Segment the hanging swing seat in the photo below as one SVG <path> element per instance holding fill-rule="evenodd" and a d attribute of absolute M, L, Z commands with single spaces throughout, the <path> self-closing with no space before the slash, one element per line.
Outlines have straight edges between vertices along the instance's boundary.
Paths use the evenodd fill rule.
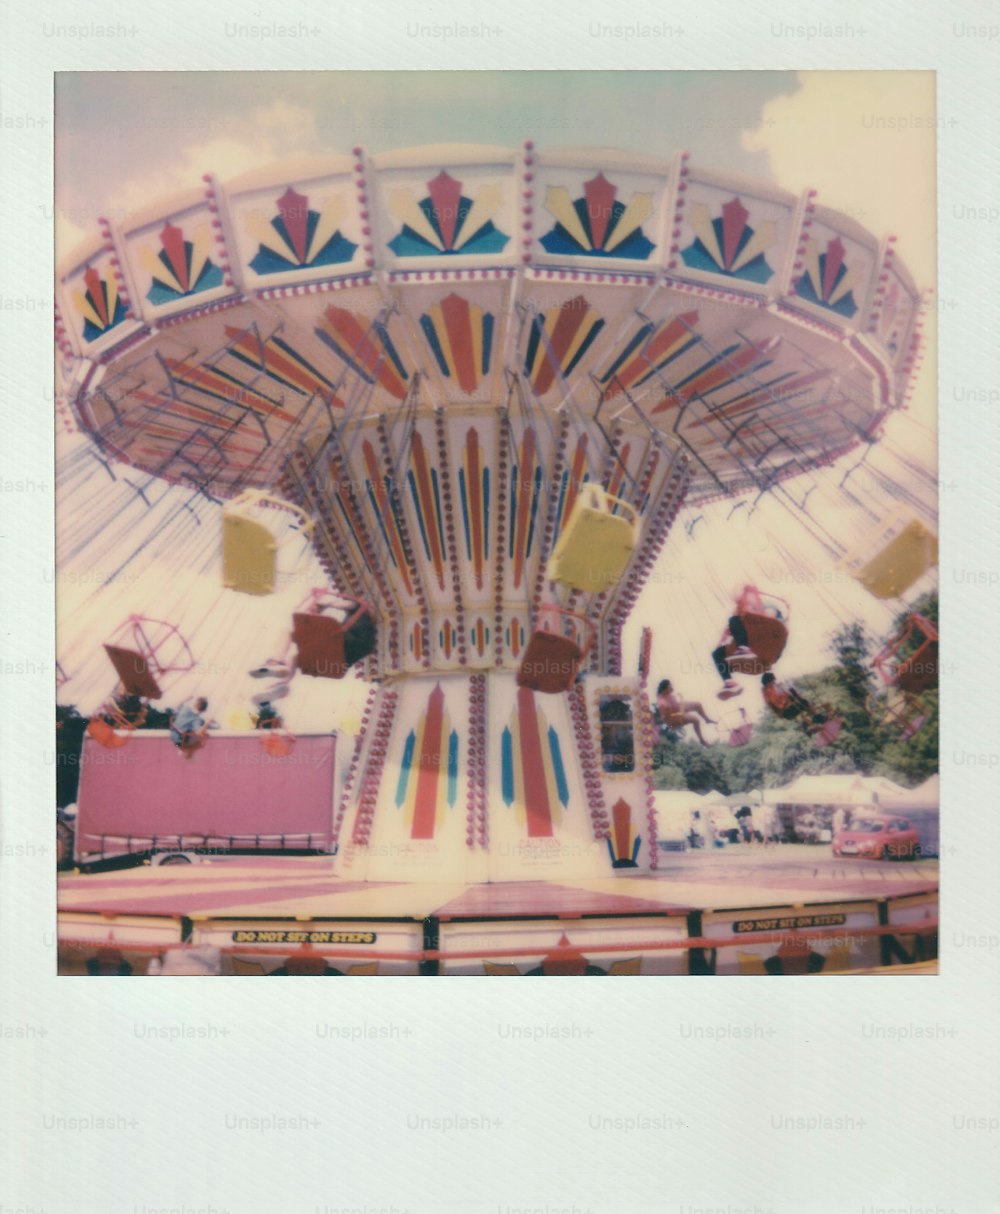
<path fill-rule="evenodd" d="M 938 561 L 938 538 L 916 518 L 896 514 L 870 535 L 862 545 L 843 562 L 847 571 L 871 593 L 881 600 L 900 597 Z"/>
<path fill-rule="evenodd" d="M 747 745 L 751 740 L 753 733 L 753 723 L 747 719 L 745 711 L 741 709 L 740 713 L 732 712 L 725 714 L 721 719 L 721 724 L 729 733 L 727 744 L 730 748 L 737 748 Z"/>
<path fill-rule="evenodd" d="M 338 601 L 325 591 L 313 591 L 304 605 L 309 607 L 293 614 L 292 638 L 297 648 L 296 666 L 304 675 L 340 679 L 345 676 L 349 668 L 374 652 L 376 641 L 376 627 L 373 611 L 367 603 L 351 600 Z M 325 613 L 334 608 L 345 614 L 343 619 Z"/>
<path fill-rule="evenodd" d="M 596 592 L 609 590 L 620 580 L 639 541 L 640 523 L 638 512 L 622 499 L 614 497 L 600 486 L 588 482 L 582 486 L 549 560 L 547 572 L 549 579 L 582 591 Z"/>
<path fill-rule="evenodd" d="M 138 615 L 128 617 L 103 646 L 118 676 L 124 694 L 139 696 L 149 700 L 161 698 L 161 681 L 167 675 L 191 670 L 194 666 L 194 659 L 187 642 L 176 627 L 166 622 Z"/>
<path fill-rule="evenodd" d="M 836 740 L 843 728 L 843 720 L 838 718 L 830 718 L 824 724 L 813 736 L 815 747 L 822 748 L 830 744 Z"/>
<path fill-rule="evenodd" d="M 104 716 L 110 719 L 114 728 L 129 731 L 139 728 L 145 723 L 148 713 L 147 707 L 140 697 L 132 696 L 122 696 L 117 698 L 113 697 L 106 703 L 102 711 Z"/>
<path fill-rule="evenodd" d="M 592 639 L 592 627 L 583 615 L 546 603 L 539 608 L 533 633 L 525 649 L 516 680 L 518 686 L 544 693 L 553 694 L 569 691 L 574 684 Z"/>
<path fill-rule="evenodd" d="M 887 699 L 881 707 L 881 714 L 885 725 L 900 730 L 899 737 L 901 741 L 907 741 L 918 733 L 931 718 L 933 714 L 933 707 L 923 698 L 919 699 L 911 695 L 903 693 L 898 687 L 890 687 Z"/>
<path fill-rule="evenodd" d="M 263 735 L 261 739 L 262 748 L 268 756 L 273 759 L 288 757 L 294 749 L 296 740 L 287 730 L 280 726 L 274 725 L 263 730 Z"/>
<path fill-rule="evenodd" d="M 256 490 L 247 490 L 225 507 L 223 513 L 223 585 L 242 593 L 260 595 L 271 594 L 276 586 L 279 538 L 289 528 L 288 514 L 293 515 L 293 523 L 307 539 L 312 533 L 315 523 L 300 508 L 284 500 Z"/>
<path fill-rule="evenodd" d="M 900 741 L 908 741 L 918 733 L 929 720 L 930 714 L 921 712 L 914 716 L 905 723 L 900 734 Z"/>
<path fill-rule="evenodd" d="M 148 699 L 158 699 L 162 694 L 161 688 L 149 667 L 148 661 L 139 650 L 113 645 L 105 643 L 104 647 L 126 692 L 139 695 Z"/>
<path fill-rule="evenodd" d="M 747 634 L 747 647 L 753 652 L 749 655 L 726 656 L 731 670 L 742 674 L 760 675 L 769 671 L 782 655 L 788 640 L 788 622 L 791 614 L 788 602 L 774 595 L 764 595 L 754 585 L 745 585 L 738 599 L 735 612 L 742 622 Z M 736 649 L 735 641 L 730 648 Z"/>
<path fill-rule="evenodd" d="M 938 686 L 939 663 L 938 640 L 928 640 L 922 644 L 916 652 L 902 661 L 897 669 L 896 684 L 901 690 L 910 694 L 917 695 Z"/>
<path fill-rule="evenodd" d="M 916 696 L 937 687 L 939 670 L 938 631 L 934 624 L 918 613 L 910 613 L 900 630 L 885 646 L 873 660 L 873 666 L 887 686 L 895 688 L 907 695 Z"/>
<path fill-rule="evenodd" d="M 88 722 L 86 733 L 105 749 L 117 749 L 127 744 L 130 739 L 129 733 L 119 734 L 111 723 L 102 715 L 97 714 Z"/>

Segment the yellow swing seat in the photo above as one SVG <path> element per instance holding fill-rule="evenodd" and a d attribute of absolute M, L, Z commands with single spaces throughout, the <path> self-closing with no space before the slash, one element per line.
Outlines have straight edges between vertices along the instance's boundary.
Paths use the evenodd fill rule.
<path fill-rule="evenodd" d="M 308 537 L 312 532 L 315 523 L 295 505 L 257 490 L 247 490 L 228 504 L 223 510 L 223 585 L 239 592 L 255 595 L 272 594 L 276 584 L 278 542 L 273 529 L 268 525 L 282 510 L 297 516 L 303 534 Z"/>
<path fill-rule="evenodd" d="M 916 518 L 897 515 L 891 518 L 851 555 L 844 562 L 849 573 L 878 599 L 899 598 L 938 561 L 938 538 Z"/>
<path fill-rule="evenodd" d="M 583 485 L 551 555 L 547 572 L 550 579 L 578 590 L 594 592 L 609 590 L 620 580 L 639 541 L 640 523 L 638 512 L 622 499 L 612 496 L 599 485 L 588 483 Z"/>

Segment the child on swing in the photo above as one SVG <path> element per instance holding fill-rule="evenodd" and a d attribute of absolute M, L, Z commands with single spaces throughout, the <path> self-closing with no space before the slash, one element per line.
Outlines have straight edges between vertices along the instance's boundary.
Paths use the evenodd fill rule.
<path fill-rule="evenodd" d="M 657 709 L 660 719 L 673 729 L 680 729 L 687 725 L 692 726 L 699 741 L 703 746 L 712 745 L 703 737 L 699 717 L 708 724 L 717 724 L 705 713 L 701 703 L 681 700 L 668 679 L 663 679 L 657 686 Z"/>

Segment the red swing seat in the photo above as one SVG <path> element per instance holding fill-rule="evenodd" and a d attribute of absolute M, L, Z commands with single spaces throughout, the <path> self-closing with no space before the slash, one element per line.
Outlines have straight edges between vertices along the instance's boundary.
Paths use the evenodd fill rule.
<path fill-rule="evenodd" d="M 937 640 L 928 640 L 923 643 L 914 654 L 904 660 L 898 668 L 895 683 L 901 690 L 909 694 L 918 695 L 937 686 L 939 666 L 938 644 Z"/>
<path fill-rule="evenodd" d="M 263 749 L 268 756 L 273 759 L 288 757 L 294 749 L 296 740 L 284 727 L 272 722 L 267 726 L 263 728 L 263 735 L 261 741 Z"/>
<path fill-rule="evenodd" d="M 188 644 L 175 625 L 140 615 L 131 615 L 123 622 L 104 646 L 125 693 L 148 699 L 159 699 L 163 693 L 159 682 L 170 673 L 190 671 L 194 666 L 194 659 Z"/>
<path fill-rule="evenodd" d="M 726 658 L 730 668 L 737 673 L 759 675 L 768 672 L 781 656 L 787 643 L 790 608 L 786 600 L 770 595 L 765 597 L 754 585 L 746 585 L 739 596 L 734 614 L 740 618 L 747 633 L 747 646 L 753 654 Z"/>
<path fill-rule="evenodd" d="M 147 699 L 158 699 L 162 695 L 162 691 L 148 664 L 147 658 L 137 649 L 130 649 L 105 643 L 104 648 L 113 665 L 126 694 L 138 694 Z"/>
<path fill-rule="evenodd" d="M 937 687 L 939 670 L 938 631 L 934 624 L 917 613 L 910 613 L 897 635 L 890 639 L 873 661 L 873 665 L 886 685 L 897 689 L 909 696 L 916 696 Z M 916 648 L 904 655 L 904 651 L 911 648 L 915 640 Z"/>
<path fill-rule="evenodd" d="M 332 604 L 331 597 L 323 592 L 313 591 L 307 601 L 312 610 L 294 612 L 292 638 L 297 648 L 296 666 L 299 671 L 309 676 L 342 679 L 351 666 L 374 652 L 376 635 L 374 618 L 371 608 L 363 602 L 350 601 L 351 611 L 346 619 L 338 620 L 322 613 L 323 606 Z"/>
<path fill-rule="evenodd" d="M 518 686 L 548 694 L 556 694 L 569 691 L 573 686 L 591 642 L 592 633 L 590 625 L 583 615 L 569 611 L 552 604 L 545 604 L 539 608 L 533 633 L 525 649 L 516 679 Z"/>
<path fill-rule="evenodd" d="M 130 736 L 127 732 L 123 735 L 116 732 L 115 728 L 101 715 L 95 715 L 88 723 L 86 730 L 87 734 L 103 747 L 110 749 L 120 748 L 128 743 Z"/>

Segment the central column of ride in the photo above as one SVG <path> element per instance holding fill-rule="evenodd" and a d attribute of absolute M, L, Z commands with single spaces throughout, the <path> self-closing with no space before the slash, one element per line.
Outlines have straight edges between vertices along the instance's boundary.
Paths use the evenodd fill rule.
<path fill-rule="evenodd" d="M 596 877 L 655 864 L 649 778 L 652 739 L 643 673 L 621 674 L 621 628 L 679 507 L 689 480 L 686 458 L 638 427 L 619 425 L 607 435 L 564 411 L 551 420 L 494 408 L 419 409 L 394 436 L 384 419 L 372 419 L 303 453 L 292 469 L 294 495 L 317 517 L 320 553 L 343 592 L 370 601 L 378 618 L 378 645 L 366 672 L 376 683 L 353 756 L 338 817 L 338 871 L 371 880 L 477 881 Z"/>

